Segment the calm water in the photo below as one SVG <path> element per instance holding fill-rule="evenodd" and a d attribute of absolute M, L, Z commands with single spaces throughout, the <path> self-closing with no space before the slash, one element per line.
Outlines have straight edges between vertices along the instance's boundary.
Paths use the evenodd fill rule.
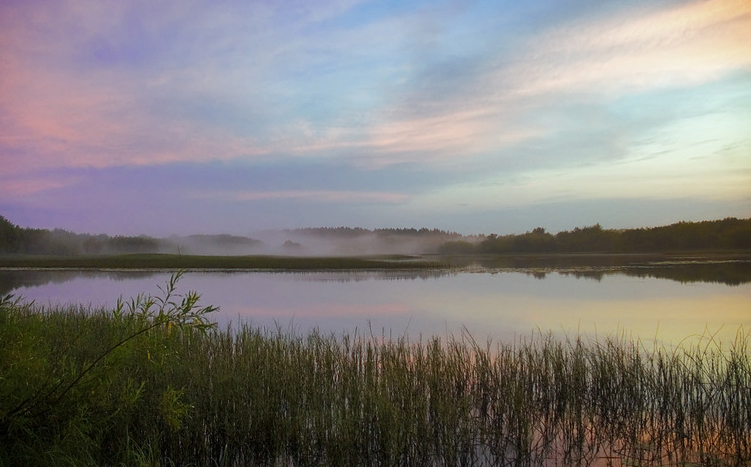
<path fill-rule="evenodd" d="M 213 318 L 221 326 L 245 322 L 272 328 L 277 326 L 303 333 L 313 328 L 338 334 L 345 332 L 392 336 L 460 335 L 465 327 L 480 343 L 487 339 L 506 340 L 529 335 L 535 330 L 572 333 L 625 334 L 647 341 L 657 336 L 669 345 L 696 334 L 715 333 L 724 342 L 732 340 L 741 327 L 747 333 L 751 328 L 751 276 L 751 264 L 732 264 L 726 272 L 723 265 L 690 265 L 669 265 L 642 269 L 580 268 L 572 270 L 526 269 L 426 272 L 351 272 L 287 273 L 255 272 L 187 272 L 178 285 L 178 291 L 196 290 L 202 294 L 201 303 L 220 306 Z M 78 303 L 111 306 L 119 296 L 132 297 L 140 293 L 159 294 L 158 285 L 164 285 L 170 275 L 166 272 L 109 272 L 0 270 L 0 293 L 13 293 L 42 304 Z"/>

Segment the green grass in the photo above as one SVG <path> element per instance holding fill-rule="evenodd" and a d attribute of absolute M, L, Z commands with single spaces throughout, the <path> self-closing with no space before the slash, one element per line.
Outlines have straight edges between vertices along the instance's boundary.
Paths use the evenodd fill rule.
<path fill-rule="evenodd" d="M 748 466 L 751 459 L 751 360 L 748 353 L 749 335 L 740 331 L 734 344 L 723 349 L 710 339 L 675 349 L 648 347 L 621 337 L 588 340 L 577 336 L 562 340 L 541 333 L 517 342 L 479 345 L 468 336 L 395 341 L 365 333 L 341 335 L 296 335 L 277 329 L 261 329 L 247 325 L 235 330 L 219 330 L 206 323 L 211 308 L 199 308 L 196 293 L 178 296 L 171 281 L 162 297 L 139 297 L 110 311 L 78 307 L 44 308 L 7 299 L 0 304 L 0 466 L 35 465 L 209 465 L 542 465 L 554 458 L 557 465 L 586 465 L 597 459 L 608 459 L 612 465 L 707 465 Z"/>
<path fill-rule="evenodd" d="M 471 265 L 480 265 L 491 269 L 548 267 L 555 269 L 587 266 L 602 267 L 624 267 L 669 261 L 686 262 L 723 263 L 736 262 L 747 269 L 751 256 L 748 251 L 730 252 L 651 253 L 647 254 L 514 254 L 492 255 L 416 255 L 337 256 L 321 257 L 252 255 L 248 256 L 215 256 L 159 254 L 75 255 L 70 256 L 24 255 L 0 255 L 0 268 L 71 269 L 134 269 L 189 270 L 193 269 L 250 270 L 287 270 L 291 271 L 379 269 L 384 270 L 462 268 Z"/>
<path fill-rule="evenodd" d="M 307 270 L 397 269 L 420 269 L 448 267 L 443 261 L 419 260 L 415 257 L 399 255 L 364 257 L 302 257 L 280 256 L 214 256 L 155 254 L 125 254 L 123 255 L 84 256 L 0 256 L 0 267 L 11 268 L 55 268 L 78 269 L 162 269 L 166 270 L 215 269 L 229 270 L 236 269 L 306 271 Z"/>

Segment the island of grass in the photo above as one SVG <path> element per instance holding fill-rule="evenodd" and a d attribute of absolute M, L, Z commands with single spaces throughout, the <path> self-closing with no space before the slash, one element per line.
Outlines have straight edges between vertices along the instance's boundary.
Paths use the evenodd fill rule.
<path fill-rule="evenodd" d="M 257 255 L 235 256 L 159 254 L 155 253 L 135 254 L 53 256 L 41 255 L 20 255 L 0 256 L 0 269 L 64 269 L 75 270 L 136 269 L 172 271 L 176 270 L 281 271 L 409 270 L 460 269 L 479 266 L 488 269 L 507 269 L 540 268 L 560 269 L 582 267 L 625 267 L 648 264 L 726 263 L 730 262 L 751 263 L 751 251 L 734 251 L 697 251 L 637 253 L 628 254 L 608 253 L 546 253 L 504 254 L 439 255 L 320 256 L 289 256 Z"/>
<path fill-rule="evenodd" d="M 270 255 L 232 256 L 177 255 L 170 254 L 121 254 L 117 255 L 87 256 L 14 256 L 0 257 L 0 268 L 67 269 L 134 269 L 167 270 L 271 270 L 298 271 L 359 270 L 389 270 L 446 268 L 450 264 L 437 258 L 432 259 L 418 256 L 397 255 L 345 257 L 341 256 L 333 257 L 269 256 Z"/>

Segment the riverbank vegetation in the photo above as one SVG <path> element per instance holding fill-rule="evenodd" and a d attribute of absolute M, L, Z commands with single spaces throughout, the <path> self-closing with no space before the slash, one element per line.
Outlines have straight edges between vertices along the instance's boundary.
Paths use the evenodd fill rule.
<path fill-rule="evenodd" d="M 510 343 L 476 343 L 470 336 L 428 337 L 416 341 L 392 340 L 365 330 L 339 336 L 316 333 L 302 336 L 279 329 L 261 329 L 248 325 L 222 331 L 208 324 L 212 307 L 200 307 L 197 294 L 178 295 L 174 276 L 159 297 L 140 297 L 120 303 L 115 310 L 94 310 L 83 307 L 46 308 L 7 298 L 0 302 L 0 465 L 181 465 L 548 465 L 587 465 L 596 461 L 611 465 L 681 465 L 746 466 L 751 458 L 751 361 L 748 332 L 741 329 L 735 342 L 721 345 L 708 336 L 673 349 L 634 341 L 624 336 L 556 338 L 542 333 Z"/>
<path fill-rule="evenodd" d="M 296 271 L 359 270 L 386 269 L 390 270 L 407 269 L 433 269 L 443 267 L 448 267 L 448 263 L 436 259 L 432 260 L 415 257 L 398 255 L 370 257 L 307 257 L 285 256 L 216 256 L 153 254 L 124 254 L 120 255 L 86 256 L 14 256 L 0 257 L 0 267 L 6 268 L 75 269 L 123 269 L 190 270 L 194 269 L 207 270 L 271 270 Z"/>
<path fill-rule="evenodd" d="M 122 254 L 190 253 L 199 250 L 205 252 L 215 252 L 220 251 L 227 255 L 260 251 L 264 243 L 252 238 L 230 235 L 190 235 L 185 237 L 157 238 L 143 235 L 139 236 L 110 236 L 102 234 L 85 234 L 71 232 L 61 229 L 40 229 L 19 227 L 0 215 L 0 255 L 75 256 L 100 256 Z"/>

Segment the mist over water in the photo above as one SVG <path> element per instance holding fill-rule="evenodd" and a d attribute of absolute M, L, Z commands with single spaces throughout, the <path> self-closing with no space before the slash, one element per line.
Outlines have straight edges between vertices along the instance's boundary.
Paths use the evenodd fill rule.
<path fill-rule="evenodd" d="M 31 254 L 69 256 L 74 255 L 145 254 L 152 253 L 186 255 L 238 256 L 247 255 L 320 256 L 390 255 L 394 254 L 405 255 L 435 253 L 445 242 L 463 237 L 449 232 L 408 229 L 387 229 L 372 231 L 364 229 L 338 228 L 317 228 L 313 229 L 279 230 L 255 232 L 247 236 L 220 234 L 208 234 L 183 236 L 175 235 L 165 238 L 157 238 L 145 236 L 132 237 L 80 234 L 59 230 L 35 232 L 24 253 Z"/>
<path fill-rule="evenodd" d="M 414 255 L 435 253 L 443 243 L 457 237 L 451 234 L 439 233 L 430 235 L 392 234 L 381 233 L 358 229 L 353 232 L 339 233 L 326 233 L 327 229 L 298 229 L 295 230 L 260 232 L 252 235 L 264 242 L 264 249 L 258 250 L 266 254 L 272 254 L 302 256 L 348 256 L 371 255 Z"/>

